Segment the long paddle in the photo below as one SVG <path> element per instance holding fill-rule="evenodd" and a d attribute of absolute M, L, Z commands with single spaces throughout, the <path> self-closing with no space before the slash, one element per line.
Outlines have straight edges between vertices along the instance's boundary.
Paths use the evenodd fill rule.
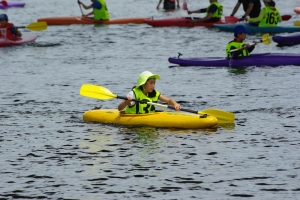
<path fill-rule="evenodd" d="M 184 11 L 185 9 L 188 13 L 188 8 L 187 3 L 188 2 L 184 1 L 182 7 Z M 193 20 L 195 19 L 191 16 L 190 18 Z"/>
<path fill-rule="evenodd" d="M 47 28 L 47 23 L 45 22 L 33 22 L 26 26 L 19 26 L 16 28 L 26 28 L 33 31 L 39 31 L 46 30 Z"/>
<path fill-rule="evenodd" d="M 81 1 L 78 0 L 77 2 L 80 8 L 82 15 L 83 16 L 84 15 L 82 9 L 82 8 L 79 2 Z"/>
<path fill-rule="evenodd" d="M 256 43 L 262 43 L 266 45 L 268 45 L 272 42 L 271 41 L 270 37 L 268 33 L 267 33 L 263 35 L 261 40 L 258 42 Z M 248 48 L 246 47 L 242 47 L 242 48 L 230 50 L 230 52 L 234 52 Z M 253 44 L 251 46 L 255 45 L 257 44 Z"/>
<path fill-rule="evenodd" d="M 80 95 L 88 97 L 93 98 L 104 100 L 107 100 L 113 98 L 124 99 L 125 101 L 128 97 L 120 96 L 114 94 L 106 88 L 102 86 L 99 86 L 91 84 L 83 84 L 81 87 L 80 91 Z M 226 111 L 214 109 L 215 108 L 212 108 L 201 111 L 195 111 L 187 109 L 181 109 L 181 112 L 182 111 L 203 115 L 207 114 L 208 115 L 214 116 L 218 119 L 219 123 L 233 123 L 235 118 L 234 114 Z M 160 104 L 156 103 L 142 101 L 136 100 L 133 99 L 133 101 L 145 103 L 152 105 L 171 109 L 175 110 L 174 106 Z"/>
<path fill-rule="evenodd" d="M 0 3 L 2 3 L 4 7 L 8 7 L 8 3 L 4 0 L 2 0 Z"/>
<path fill-rule="evenodd" d="M 225 22 L 230 23 L 237 23 L 239 20 L 239 18 L 232 16 L 225 16 Z M 282 20 L 283 21 L 287 21 L 293 16 L 289 15 L 283 15 L 281 16 Z"/>

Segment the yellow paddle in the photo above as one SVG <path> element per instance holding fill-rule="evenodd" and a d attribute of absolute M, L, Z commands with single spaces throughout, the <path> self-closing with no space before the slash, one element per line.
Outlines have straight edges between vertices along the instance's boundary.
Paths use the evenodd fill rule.
<path fill-rule="evenodd" d="M 125 99 L 126 101 L 127 97 L 122 96 L 119 96 L 114 94 L 106 88 L 102 86 L 99 86 L 91 84 L 83 84 L 81 87 L 80 91 L 80 95 L 92 98 L 100 99 L 103 100 L 107 100 L 112 98 Z M 181 108 L 181 111 L 183 111 L 197 114 L 202 115 L 209 115 L 214 116 L 218 119 L 219 123 L 233 123 L 235 118 L 234 114 L 229 112 L 212 108 L 207 109 L 202 111 L 195 111 Z M 141 101 L 137 100 L 133 100 L 133 101 L 145 103 L 156 106 L 172 109 L 176 109 L 173 106 L 160 104 L 156 103 Z"/>
<path fill-rule="evenodd" d="M 33 31 L 39 31 L 46 30 L 47 28 L 47 23 L 45 22 L 33 22 L 26 26 L 19 26 L 16 28 L 26 28 Z"/>
<path fill-rule="evenodd" d="M 262 39 L 257 43 L 262 43 L 266 45 L 268 45 L 272 42 L 271 41 L 270 37 L 268 33 L 264 34 L 262 37 Z M 242 47 L 242 48 L 230 50 L 230 52 L 233 52 L 245 49 L 248 47 Z M 255 45 L 257 44 L 253 44 L 251 46 Z"/>

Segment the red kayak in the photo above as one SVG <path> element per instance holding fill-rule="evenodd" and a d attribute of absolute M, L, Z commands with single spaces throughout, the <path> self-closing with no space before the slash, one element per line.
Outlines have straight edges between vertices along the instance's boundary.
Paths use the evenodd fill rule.
<path fill-rule="evenodd" d="M 113 19 L 102 21 L 80 16 L 71 16 L 67 17 L 54 17 L 40 18 L 39 17 L 38 22 L 42 22 L 43 21 L 47 23 L 47 25 L 62 25 L 81 24 L 142 24 L 146 18 L 140 18 L 142 17 L 136 18 L 125 18 Z"/>
<path fill-rule="evenodd" d="M 36 40 L 37 36 L 35 35 L 29 34 L 25 34 L 27 35 L 24 35 L 20 38 L 14 39 L 16 40 L 11 40 L 4 37 L 0 37 L 0 47 L 12 46 L 25 44 L 27 43 L 34 42 Z"/>
<path fill-rule="evenodd" d="M 144 20 L 144 22 L 154 27 L 168 27 L 172 26 L 183 27 L 193 27 L 202 26 L 209 27 L 213 27 L 214 24 L 226 24 L 228 23 L 224 21 L 212 22 L 193 22 L 193 20 L 196 20 L 200 18 L 183 17 L 179 17 L 181 18 L 175 18 L 157 19 L 148 19 Z"/>

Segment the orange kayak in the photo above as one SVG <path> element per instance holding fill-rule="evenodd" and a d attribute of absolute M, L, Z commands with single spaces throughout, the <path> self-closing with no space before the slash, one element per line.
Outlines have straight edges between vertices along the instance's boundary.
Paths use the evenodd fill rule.
<path fill-rule="evenodd" d="M 141 24 L 145 22 L 143 21 L 149 18 L 125 18 L 113 19 L 102 21 L 80 16 L 70 16 L 68 17 L 55 17 L 43 18 L 39 18 L 38 21 L 39 22 L 45 21 L 48 25 L 62 25 L 81 24 L 131 24 L 129 23 L 136 24 Z"/>

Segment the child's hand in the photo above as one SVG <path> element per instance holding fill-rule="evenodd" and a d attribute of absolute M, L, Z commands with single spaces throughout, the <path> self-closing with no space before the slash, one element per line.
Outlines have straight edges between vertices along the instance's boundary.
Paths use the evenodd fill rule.
<path fill-rule="evenodd" d="M 180 103 L 179 105 L 177 102 L 174 106 L 175 110 L 178 111 L 181 109 Z"/>

